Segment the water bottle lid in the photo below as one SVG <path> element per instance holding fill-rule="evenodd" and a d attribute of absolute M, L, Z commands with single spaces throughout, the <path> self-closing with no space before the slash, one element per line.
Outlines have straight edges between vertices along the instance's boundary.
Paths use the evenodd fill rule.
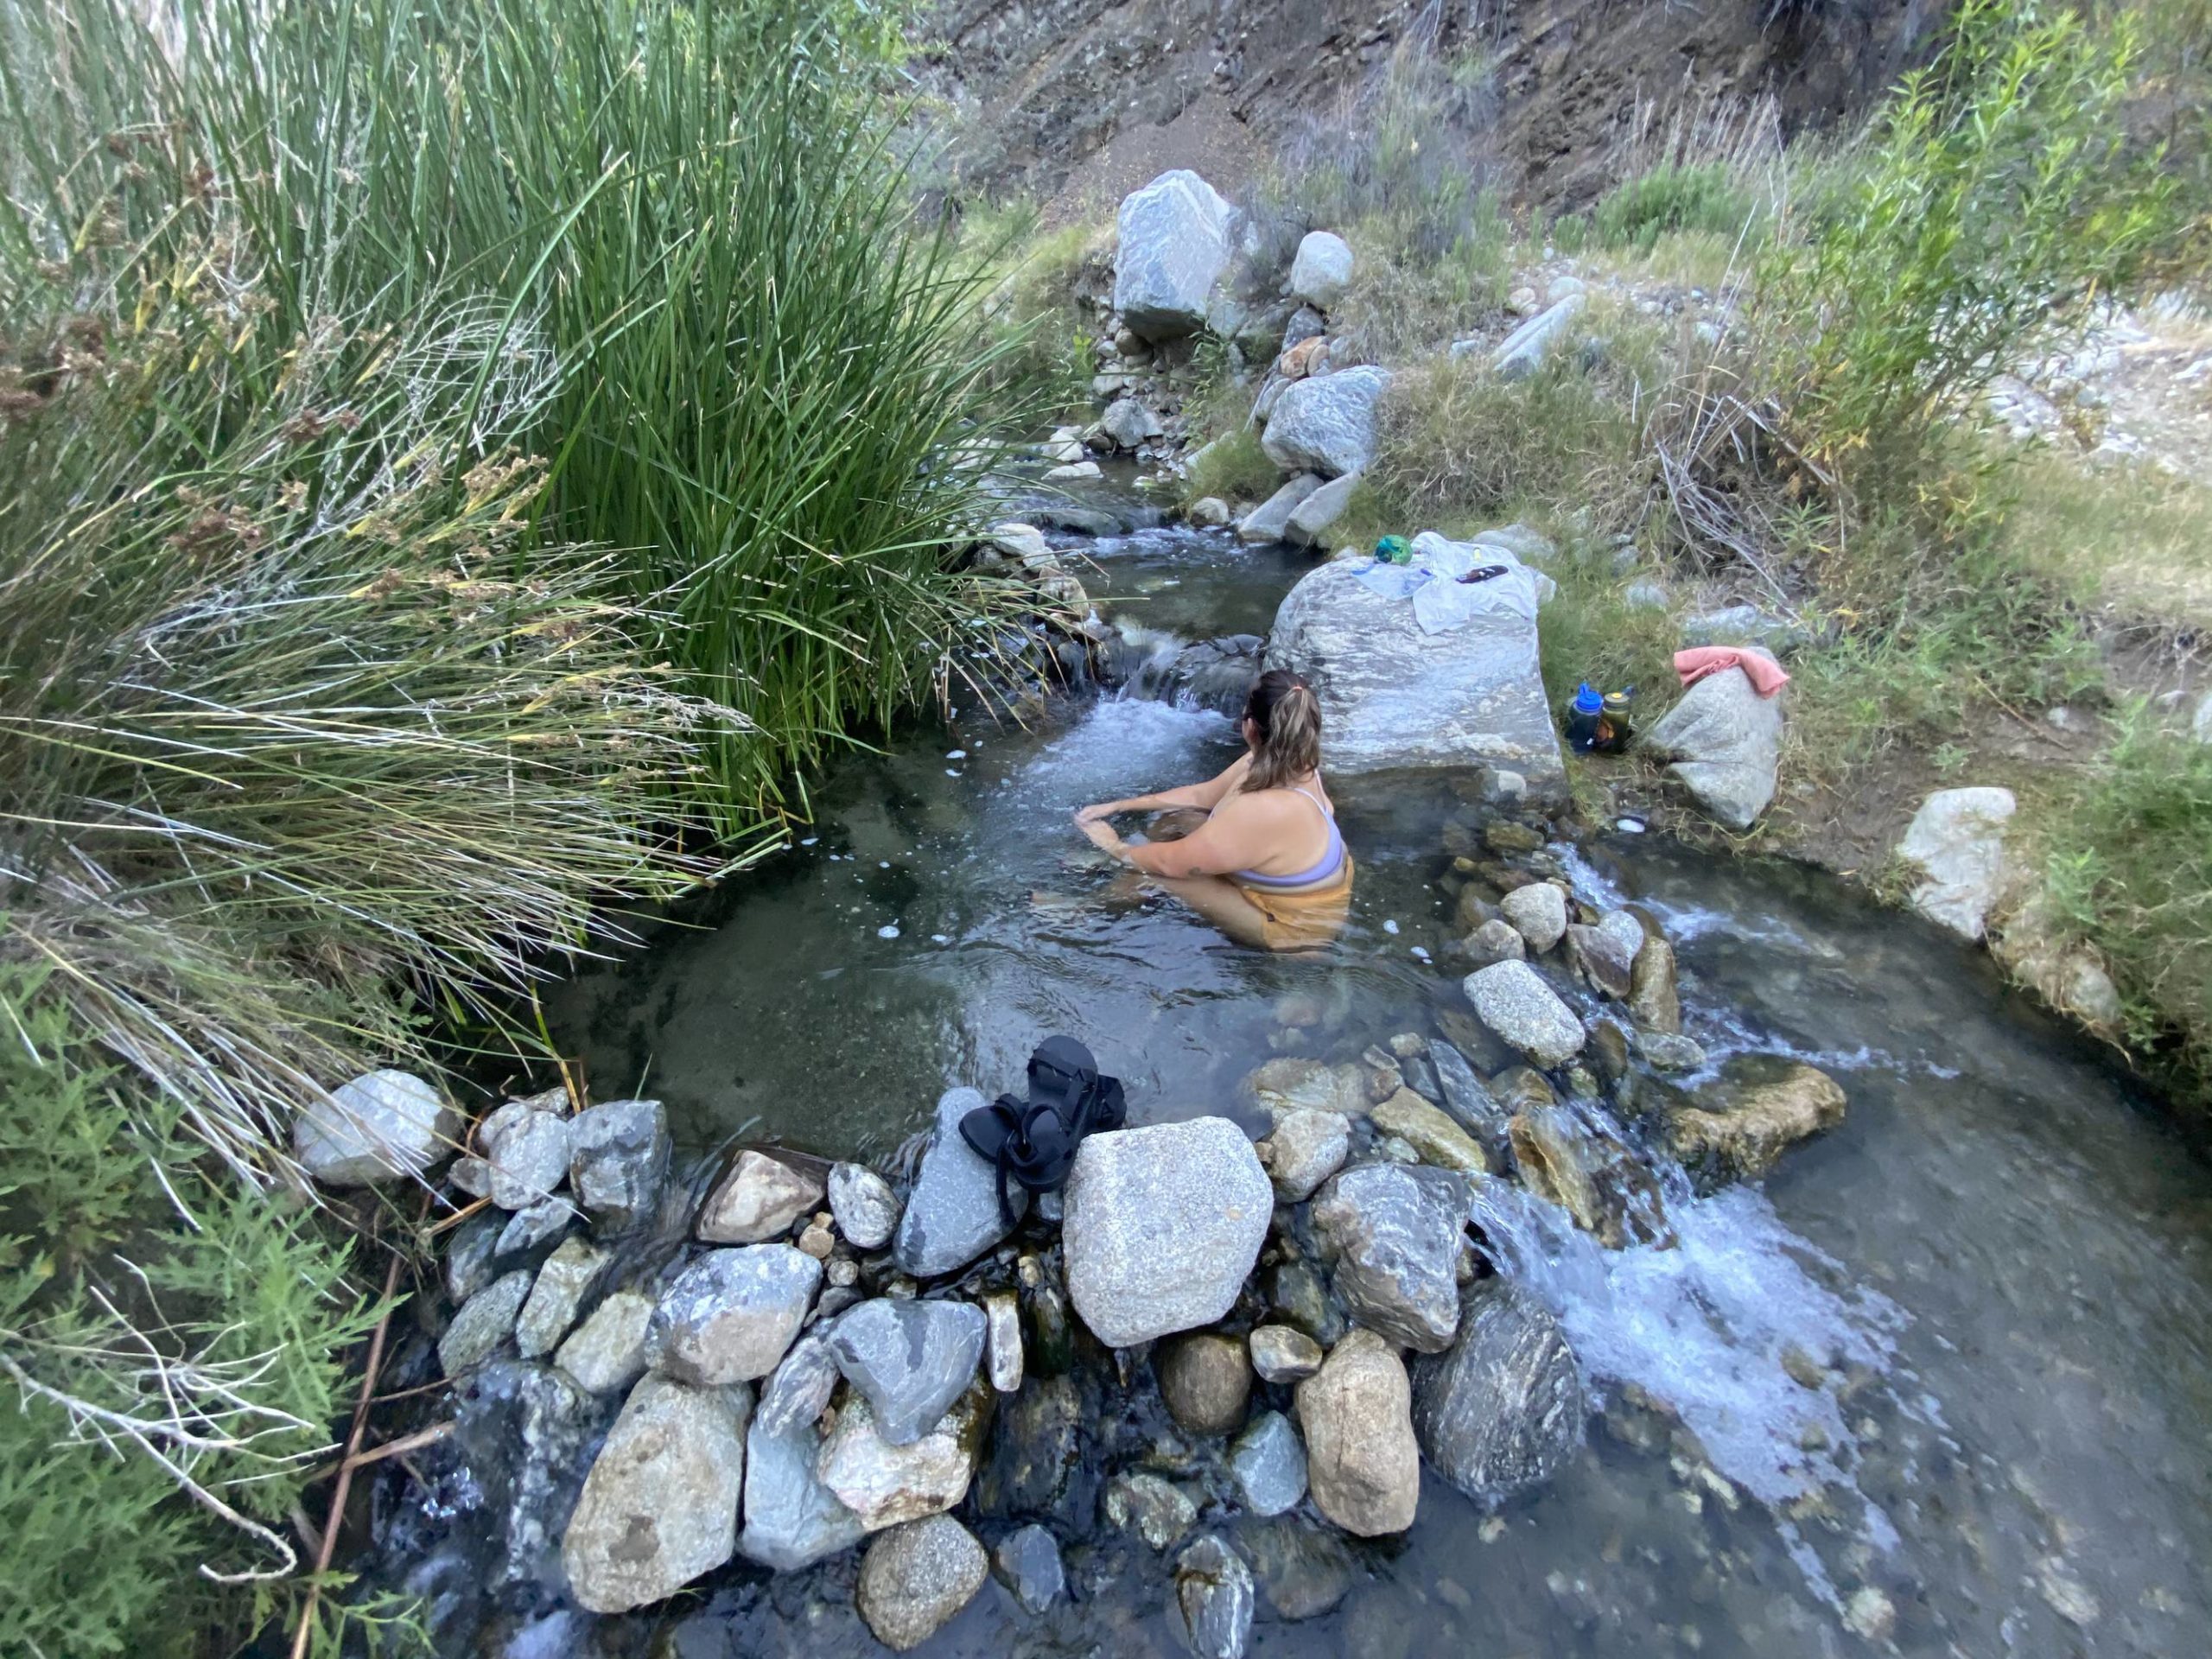
<path fill-rule="evenodd" d="M 1575 710 L 1583 713 L 1597 713 L 1602 710 L 1603 698 L 1586 681 L 1580 683 L 1574 702 Z"/>

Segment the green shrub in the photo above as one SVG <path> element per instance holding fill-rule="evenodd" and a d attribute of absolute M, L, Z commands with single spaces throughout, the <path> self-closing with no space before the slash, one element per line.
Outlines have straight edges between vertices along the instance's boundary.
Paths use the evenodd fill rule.
<path fill-rule="evenodd" d="M 1231 505 L 1255 503 L 1274 493 L 1284 483 L 1281 469 L 1263 452 L 1258 424 L 1236 422 L 1199 449 L 1190 462 L 1181 487 L 1185 505 L 1206 497 L 1217 497 Z"/>
<path fill-rule="evenodd" d="M 1667 162 L 1617 186 L 1599 201 L 1590 215 L 1589 233 L 1599 247 L 1649 253 L 1662 235 L 1685 232 L 1705 232 L 1732 238 L 1745 236 L 1761 224 L 1763 212 L 1756 198 L 1740 185 L 1731 168 L 1720 162 Z"/>

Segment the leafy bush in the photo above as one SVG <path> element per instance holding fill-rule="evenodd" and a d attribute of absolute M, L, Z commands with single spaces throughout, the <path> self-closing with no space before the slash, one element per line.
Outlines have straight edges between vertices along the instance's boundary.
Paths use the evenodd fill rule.
<path fill-rule="evenodd" d="M 1723 163 L 1709 162 L 1668 162 L 1623 182 L 1599 200 L 1589 216 L 1589 232 L 1600 247 L 1649 253 L 1662 235 L 1682 232 L 1700 232 L 1735 238 L 1760 223 L 1761 206 Z"/>

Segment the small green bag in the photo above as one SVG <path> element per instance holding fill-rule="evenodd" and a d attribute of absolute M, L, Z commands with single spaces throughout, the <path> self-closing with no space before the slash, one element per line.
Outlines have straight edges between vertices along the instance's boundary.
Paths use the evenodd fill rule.
<path fill-rule="evenodd" d="M 1374 550 L 1374 557 L 1377 563 L 1402 565 L 1410 564 L 1410 544 L 1403 536 L 1386 535 L 1378 539 Z"/>

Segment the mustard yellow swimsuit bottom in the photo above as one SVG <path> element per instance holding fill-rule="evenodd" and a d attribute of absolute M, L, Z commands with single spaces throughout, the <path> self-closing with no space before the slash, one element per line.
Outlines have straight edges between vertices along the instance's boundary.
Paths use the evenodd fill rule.
<path fill-rule="evenodd" d="M 1335 876 L 1326 882 L 1306 887 L 1287 889 L 1257 885 L 1228 877 L 1231 883 L 1262 916 L 1262 943 L 1269 950 L 1286 951 L 1315 949 L 1332 942 L 1348 920 L 1354 870 L 1352 858 L 1347 851 Z"/>

